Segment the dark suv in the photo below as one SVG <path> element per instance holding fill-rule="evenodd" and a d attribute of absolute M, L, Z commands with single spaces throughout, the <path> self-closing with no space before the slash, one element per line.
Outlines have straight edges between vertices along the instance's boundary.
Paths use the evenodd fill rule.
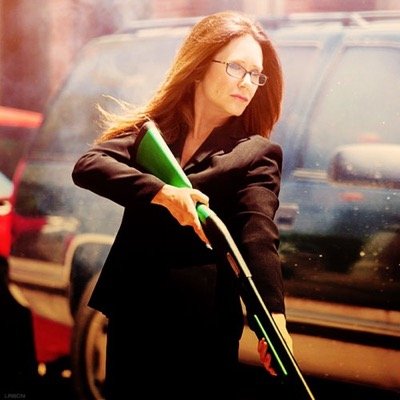
<path fill-rule="evenodd" d="M 305 374 L 400 391 L 400 107 L 400 16 L 387 13 L 359 13 L 292 16 L 281 19 L 261 20 L 276 44 L 283 63 L 286 86 L 282 117 L 272 137 L 284 147 L 284 165 L 280 208 L 276 218 L 282 237 L 280 250 L 285 273 L 289 329 L 293 336 L 296 358 Z M 72 328 L 71 357 L 75 385 L 82 398 L 100 399 L 104 375 L 104 349 L 107 325 L 104 317 L 85 305 L 115 235 L 122 213 L 120 206 L 73 186 L 71 172 L 74 163 L 98 134 L 96 103 L 112 110 L 114 106 L 109 95 L 140 104 L 156 89 L 183 38 L 196 19 L 180 20 L 139 21 L 122 32 L 95 39 L 86 46 L 61 90 L 49 105 L 39 133 L 32 147 L 16 192 L 14 239 L 10 261 L 10 277 L 27 299 L 33 313 Z M 241 357 L 244 363 L 257 364 L 255 337 L 247 328 L 241 343 Z"/>

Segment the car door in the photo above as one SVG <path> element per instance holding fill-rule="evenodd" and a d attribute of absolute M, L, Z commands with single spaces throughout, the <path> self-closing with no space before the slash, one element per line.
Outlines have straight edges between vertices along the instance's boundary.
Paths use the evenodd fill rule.
<path fill-rule="evenodd" d="M 292 204 L 296 211 L 296 219 L 293 226 L 283 230 L 283 240 L 282 253 L 286 263 L 289 280 L 302 281 L 302 285 L 291 285 L 297 295 L 342 302 L 347 302 L 399 310 L 400 298 L 394 294 L 399 292 L 400 284 L 398 269 L 400 256 L 396 246 L 399 241 L 400 215 L 400 191 L 389 183 L 376 186 L 372 180 L 360 183 L 342 184 L 329 179 L 329 169 L 335 153 L 344 145 L 354 144 L 375 147 L 381 144 L 400 145 L 398 130 L 400 119 L 398 104 L 400 104 L 400 74 L 398 68 L 400 61 L 400 43 L 378 42 L 369 43 L 348 41 L 335 58 L 317 95 L 299 149 L 298 164 L 282 187 L 281 200 L 283 204 Z M 372 151 L 370 163 L 374 164 L 374 155 Z M 381 162 L 391 162 L 387 159 Z"/>
<path fill-rule="evenodd" d="M 400 381 L 395 368 L 400 339 L 400 245 L 400 190 L 397 182 L 400 171 L 399 145 L 400 105 L 400 36 L 374 32 L 367 34 L 351 35 L 344 38 L 343 44 L 333 57 L 310 101 L 312 105 L 297 133 L 298 141 L 293 156 L 292 167 L 283 183 L 281 193 L 281 213 L 276 217 L 281 230 L 281 254 L 285 269 L 286 286 L 289 298 L 304 299 L 290 308 L 289 315 L 309 328 L 307 332 L 311 335 L 329 337 L 337 344 L 339 340 L 363 345 L 363 360 L 351 353 L 348 347 L 337 347 L 337 351 L 345 349 L 354 368 L 354 375 L 345 375 L 347 379 L 361 380 L 380 385 L 399 387 Z M 319 359 L 314 366 L 327 371 L 336 369 L 324 366 L 331 361 Z M 334 171 L 344 156 L 346 160 L 338 179 Z M 388 353 L 379 353 L 377 349 L 387 349 Z M 344 179 L 345 175 L 351 175 L 353 179 Z M 285 147 L 291 148 L 286 140 Z"/>

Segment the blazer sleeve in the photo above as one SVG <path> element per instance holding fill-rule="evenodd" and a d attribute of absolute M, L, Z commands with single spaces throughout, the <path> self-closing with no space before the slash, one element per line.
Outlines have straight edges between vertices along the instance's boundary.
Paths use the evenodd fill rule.
<path fill-rule="evenodd" d="M 279 244 L 279 233 L 274 218 L 279 205 L 279 197 L 282 162 L 282 151 L 280 146 L 260 137 L 255 139 L 255 154 L 251 155 L 253 160 L 242 178 L 237 196 L 237 212 L 234 217 L 234 230 L 239 248 L 252 274 L 253 280 L 265 303 L 270 312 L 285 313 L 284 296 L 284 289 L 281 264 L 278 252 Z"/>
<path fill-rule="evenodd" d="M 134 204 L 149 203 L 164 184 L 161 180 L 151 174 L 144 173 L 135 167 L 133 157 L 133 150 L 136 136 L 134 132 L 129 132 L 93 146 L 77 160 L 72 172 L 72 179 L 77 186 L 87 189 L 116 203 L 124 207 Z"/>

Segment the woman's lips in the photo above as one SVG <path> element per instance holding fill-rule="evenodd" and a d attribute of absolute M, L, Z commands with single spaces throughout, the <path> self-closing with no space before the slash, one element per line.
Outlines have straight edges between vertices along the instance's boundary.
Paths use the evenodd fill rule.
<path fill-rule="evenodd" d="M 234 98 L 244 102 L 248 102 L 248 98 L 245 96 L 238 94 L 232 94 L 234 95 L 230 95 Z"/>

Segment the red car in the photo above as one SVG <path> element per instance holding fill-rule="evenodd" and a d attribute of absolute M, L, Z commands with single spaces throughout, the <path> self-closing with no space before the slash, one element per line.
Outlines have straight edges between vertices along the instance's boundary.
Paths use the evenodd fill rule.
<path fill-rule="evenodd" d="M 7 258 L 9 253 L 11 242 L 10 227 L 11 229 L 11 206 L 10 199 L 12 192 L 13 187 L 12 183 L 4 174 L 0 172 L 0 258 Z"/>
<path fill-rule="evenodd" d="M 34 230 L 40 230 L 46 222 L 46 218 L 28 218 L 17 215 L 13 212 L 13 193 L 19 182 L 24 166 L 24 157 L 42 121 L 42 114 L 37 112 L 9 107 L 0 106 L 0 279 L 7 279 L 8 259 L 12 241 L 15 236 L 23 235 Z M 33 323 L 33 349 L 25 348 L 23 343 L 17 355 L 15 350 L 10 356 L 15 360 L 19 360 L 19 354 L 28 352 L 33 350 L 36 363 L 45 363 L 68 353 L 70 340 L 70 329 L 62 324 L 58 324 L 41 317 L 35 313 L 28 314 L 26 309 L 15 302 L 13 295 L 6 290 L 1 290 L 0 295 L 0 300 L 3 306 L 7 304 L 8 310 L 1 310 L 4 315 L 9 315 L 7 323 L 9 337 L 7 343 L 13 343 L 13 327 L 18 330 L 23 326 L 28 332 L 32 329 L 29 324 Z M 11 367 L 10 378 L 22 373 L 19 366 L 15 372 Z M 27 354 L 21 354 L 21 358 L 26 364 Z M 0 282 L 1 289 L 7 287 L 6 282 Z M 3 356 L 7 359 L 7 352 Z"/>
<path fill-rule="evenodd" d="M 9 254 L 11 243 L 11 198 L 13 190 L 12 182 L 14 177 L 14 173 L 17 167 L 18 163 L 23 157 L 28 148 L 35 133 L 42 120 L 42 114 L 37 112 L 8 107 L 0 106 L 0 259 L 6 260 Z"/>

